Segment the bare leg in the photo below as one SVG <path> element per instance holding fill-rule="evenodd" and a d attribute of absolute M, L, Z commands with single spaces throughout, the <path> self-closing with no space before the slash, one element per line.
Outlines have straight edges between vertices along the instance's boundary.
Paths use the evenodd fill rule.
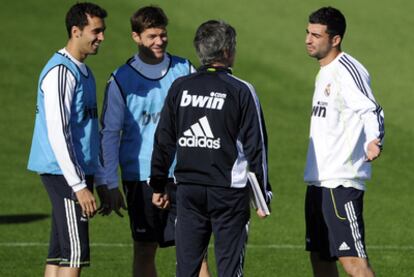
<path fill-rule="evenodd" d="M 315 277 L 339 277 L 338 272 L 335 261 L 328 261 L 322 260 L 317 252 L 311 252 L 310 254 L 310 258 L 313 270 L 313 273 Z"/>
<path fill-rule="evenodd" d="M 375 275 L 372 269 L 369 264 L 368 260 L 364 258 L 354 257 L 340 257 L 339 260 L 345 270 L 349 276 L 356 277 L 374 277 Z"/>
<path fill-rule="evenodd" d="M 46 264 L 45 268 L 44 277 L 58 277 L 59 268 L 60 267 L 56 265 Z"/>
<path fill-rule="evenodd" d="M 81 272 L 81 268 L 67 267 L 59 267 L 59 272 L 58 276 L 61 277 L 79 277 Z"/>
<path fill-rule="evenodd" d="M 157 275 L 155 263 L 155 257 L 157 246 L 157 244 L 155 243 L 140 242 L 134 241 L 134 248 L 133 271 L 133 277 L 156 277 Z"/>
<path fill-rule="evenodd" d="M 202 262 L 201 269 L 200 267 L 199 277 L 209 277 L 211 276 L 208 268 L 208 262 L 207 258 L 204 258 Z"/>

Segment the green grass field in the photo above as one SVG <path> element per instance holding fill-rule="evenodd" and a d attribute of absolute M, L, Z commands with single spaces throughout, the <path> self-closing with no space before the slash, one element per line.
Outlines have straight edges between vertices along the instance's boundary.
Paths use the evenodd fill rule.
<path fill-rule="evenodd" d="M 388 1 L 325 1 L 309 0 L 221 1 L 217 0 L 203 1 L 178 0 L 174 1 L 98 1 L 108 12 L 106 39 L 97 56 L 88 57 L 87 62 L 94 72 L 97 83 L 100 109 L 106 80 L 111 71 L 126 61 L 137 50 L 130 37 L 129 16 L 140 6 L 151 3 L 160 4 L 170 18 L 169 33 L 169 52 L 190 58 L 195 65 L 199 65 L 192 47 L 192 38 L 198 25 L 208 19 L 224 19 L 234 26 L 239 34 L 234 74 L 254 84 L 261 99 L 268 128 L 270 177 L 276 197 L 272 203 L 273 215 L 262 222 L 253 216 L 245 267 L 245 276 L 312 276 L 307 254 L 304 250 L 304 224 L 303 207 L 305 187 L 302 180 L 308 138 L 309 118 L 314 79 L 318 70 L 317 62 L 307 56 L 304 45 L 305 32 L 308 14 L 323 5 L 332 5 L 342 10 L 347 17 L 348 27 L 342 49 L 361 61 L 370 71 L 375 96 L 385 110 L 386 140 L 382 157 L 374 163 L 373 178 L 369 183 L 365 201 L 365 219 L 368 250 L 373 267 L 379 276 L 414 276 L 414 244 L 413 171 L 414 109 L 412 55 L 412 34 L 414 2 L 400 0 Z M 1 104 L 0 117 L 0 188 L 0 276 L 42 276 L 49 236 L 50 204 L 38 177 L 26 169 L 33 127 L 37 81 L 40 71 L 53 52 L 63 47 L 66 42 L 64 16 L 73 1 L 32 0 L 5 2 L 0 10 L 0 71 Z M 83 276 L 130 276 L 132 248 L 127 218 L 98 217 L 91 220 L 92 266 L 83 272 Z M 159 276 L 175 276 L 174 249 L 159 250 L 158 261 Z M 210 249 L 210 264 L 214 263 L 213 250 Z"/>

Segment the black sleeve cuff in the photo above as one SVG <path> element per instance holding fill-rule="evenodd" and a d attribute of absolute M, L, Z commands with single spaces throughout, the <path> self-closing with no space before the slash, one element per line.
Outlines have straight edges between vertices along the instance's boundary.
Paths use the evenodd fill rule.
<path fill-rule="evenodd" d="M 154 193 L 163 193 L 165 192 L 165 188 L 168 181 L 168 178 L 151 177 L 150 180 L 149 184 L 152 188 Z"/>

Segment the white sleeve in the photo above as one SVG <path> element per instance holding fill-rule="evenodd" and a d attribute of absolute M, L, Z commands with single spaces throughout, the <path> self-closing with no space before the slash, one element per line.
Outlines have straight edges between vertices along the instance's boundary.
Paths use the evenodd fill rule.
<path fill-rule="evenodd" d="M 97 173 L 95 176 L 96 185 L 107 185 L 109 189 L 118 187 L 118 174 L 120 138 L 124 120 L 125 103 L 120 90 L 116 82 L 112 76 L 108 82 L 105 94 L 105 98 L 102 111 L 101 122 L 101 146 L 100 161 Z"/>
<path fill-rule="evenodd" d="M 70 121 L 72 101 L 75 90 L 76 80 L 72 73 L 63 65 L 59 65 L 51 70 L 42 81 L 41 88 L 44 94 L 44 99 L 46 123 L 49 141 L 59 166 L 67 182 L 72 188 L 74 193 L 86 187 L 84 173 L 77 160 L 72 140 L 70 125 Z"/>
<path fill-rule="evenodd" d="M 196 68 L 190 63 L 190 74 L 197 72 Z"/>
<path fill-rule="evenodd" d="M 366 140 L 364 144 L 366 151 L 368 143 L 375 139 L 379 138 L 382 141 L 384 134 L 384 113 L 380 105 L 376 102 L 369 84 L 369 80 L 365 80 L 363 83 L 362 80 L 358 86 L 355 82 L 351 84 L 348 84 L 344 94 L 344 98 L 347 106 L 351 109 L 360 117 L 364 124 L 364 131 L 366 136 Z"/>

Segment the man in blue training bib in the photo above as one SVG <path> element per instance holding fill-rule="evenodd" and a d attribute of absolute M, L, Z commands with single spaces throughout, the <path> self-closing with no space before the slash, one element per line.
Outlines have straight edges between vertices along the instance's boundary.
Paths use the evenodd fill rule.
<path fill-rule="evenodd" d="M 151 153 L 153 149 L 154 135 L 164 103 L 165 98 L 172 83 L 179 77 L 189 74 L 195 70 L 188 60 L 166 53 L 168 39 L 166 27 L 169 22 L 161 7 L 147 6 L 136 11 L 131 18 L 132 38 L 138 47 L 138 52 L 111 74 L 107 86 L 101 121 L 102 126 L 101 135 L 101 157 L 102 165 L 96 179 L 98 185 L 106 185 L 109 197 L 106 207 L 100 213 L 109 214 L 113 210 L 119 214 L 119 210 L 123 205 L 124 201 L 118 187 L 118 164 L 120 167 L 123 186 L 126 197 L 132 235 L 134 242 L 133 276 L 156 276 L 155 255 L 157 247 L 167 247 L 175 244 L 175 201 L 168 210 L 158 210 L 152 203 L 152 188 L 146 184 L 150 174 Z M 168 189 L 173 199 L 176 188 L 173 179 L 173 170 L 170 169 Z M 205 275 L 209 272 L 205 269 Z"/>
<path fill-rule="evenodd" d="M 96 54 L 104 36 L 106 11 L 93 3 L 78 3 L 71 7 L 66 16 L 66 26 L 69 38 L 66 46 L 53 55 L 41 72 L 38 85 L 36 114 L 34 132 L 28 165 L 28 169 L 39 173 L 51 200 L 52 206 L 52 225 L 45 276 L 80 276 L 81 267 L 89 265 L 89 248 L 88 219 L 96 213 L 96 203 L 93 193 L 93 176 L 97 168 L 99 149 L 99 137 L 95 82 L 92 72 L 84 63 L 87 56 Z"/>

